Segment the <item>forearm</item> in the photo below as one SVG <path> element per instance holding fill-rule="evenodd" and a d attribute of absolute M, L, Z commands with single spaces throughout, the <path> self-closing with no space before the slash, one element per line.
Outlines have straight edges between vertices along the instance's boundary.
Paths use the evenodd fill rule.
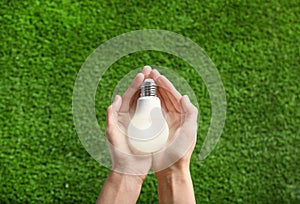
<path fill-rule="evenodd" d="M 169 171 L 161 172 L 157 174 L 158 182 L 158 192 L 159 200 L 161 204 L 171 204 L 169 203 L 178 204 L 176 203 L 181 204 L 183 203 L 188 204 L 192 204 L 196 203 L 195 200 L 193 185 L 189 169 L 181 169 L 183 170 Z"/>
<path fill-rule="evenodd" d="M 103 187 L 97 200 L 96 204 L 105 204 L 126 203 L 130 204 L 132 203 L 136 203 L 137 200 L 139 196 L 142 184 L 143 181 L 141 177 L 137 176 L 128 175 L 120 174 L 115 172 L 111 172 L 106 181 Z"/>

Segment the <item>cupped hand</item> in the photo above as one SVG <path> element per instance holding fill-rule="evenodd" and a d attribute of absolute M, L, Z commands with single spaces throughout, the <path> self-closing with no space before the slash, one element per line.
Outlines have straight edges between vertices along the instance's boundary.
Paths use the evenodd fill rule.
<path fill-rule="evenodd" d="M 142 73 L 138 73 L 135 78 L 127 90 L 121 98 L 118 94 L 115 98 L 112 104 L 107 108 L 107 113 L 106 136 L 112 159 L 112 170 L 121 174 L 138 175 L 143 179 L 145 178 L 151 166 L 152 160 L 151 154 L 141 154 L 135 151 L 129 146 L 128 139 L 126 134 L 128 125 L 130 120 L 130 112 L 132 109 L 131 105 L 132 101 L 136 101 L 138 97 L 138 93 L 141 85 L 144 80 L 144 76 Z"/>
<path fill-rule="evenodd" d="M 162 75 L 156 70 L 152 70 L 148 68 L 143 70 L 144 78 L 150 78 L 154 79 L 158 87 L 157 92 L 160 99 L 164 115 L 167 122 L 169 126 L 169 137 L 168 142 L 165 147 L 157 152 L 153 153 L 152 158 L 152 165 L 154 170 L 157 174 L 163 171 L 170 171 L 176 170 L 189 169 L 190 159 L 196 143 L 197 133 L 197 120 L 198 112 L 197 108 L 193 105 L 187 96 L 182 96 L 176 89 L 168 79 Z"/>

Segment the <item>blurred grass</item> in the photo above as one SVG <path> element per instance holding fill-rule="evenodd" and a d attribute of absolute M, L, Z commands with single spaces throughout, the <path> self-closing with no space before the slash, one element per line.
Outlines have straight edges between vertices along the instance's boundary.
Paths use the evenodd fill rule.
<path fill-rule="evenodd" d="M 109 102 L 114 87 L 123 76 L 131 70 L 146 64 L 154 64 L 170 68 L 188 81 L 198 97 L 200 116 L 199 138 L 191 166 L 197 203 L 300 203 L 300 147 L 299 130 L 300 118 L 299 95 L 300 57 L 300 4 L 299 0 L 283 1 L 202 1 L 102 1 L 96 2 L 63 0 L 65 1 L 21 1 L 16 0 L 0 2 L 0 132 L 0 203 L 94 203 L 109 171 L 93 160 L 84 149 L 77 137 L 72 118 L 72 92 L 75 79 L 82 64 L 91 52 L 104 42 L 122 33 L 142 29 L 163 29 L 172 31 L 188 37 L 199 44 L 206 51 L 218 68 L 226 90 L 228 107 L 226 125 L 221 139 L 213 153 L 203 162 L 197 162 L 197 156 L 209 125 L 210 115 L 210 102 L 205 86 L 193 74 L 193 70 L 180 60 L 164 54 L 153 52 L 141 52 L 124 57 L 113 65 L 103 77 L 110 83 L 100 83 L 96 98 L 108 98 L 106 102 L 97 104 L 98 119 L 103 122 L 106 108 Z M 150 174 L 144 183 L 139 203 L 157 203 L 156 178 Z"/>

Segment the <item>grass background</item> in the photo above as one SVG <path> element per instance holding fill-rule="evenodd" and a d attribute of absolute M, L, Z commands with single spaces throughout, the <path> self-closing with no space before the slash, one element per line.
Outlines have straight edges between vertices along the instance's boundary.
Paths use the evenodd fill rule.
<path fill-rule="evenodd" d="M 197 203 L 300 203 L 300 136 L 299 126 L 300 122 L 299 91 L 300 59 L 300 0 L 263 1 L 255 0 L 250 1 L 234 0 L 218 1 L 214 0 L 192 1 L 96 1 L 37 1 L 5 0 L 0 3 L 0 164 L 0 203 L 94 203 L 109 171 L 101 166 L 90 157 L 81 144 L 76 134 L 72 117 L 72 94 L 74 82 L 81 65 L 93 50 L 106 41 L 122 33 L 142 29 L 163 29 L 175 32 L 188 37 L 200 45 L 216 64 L 225 86 L 228 106 L 226 124 L 221 139 L 213 153 L 203 162 L 197 161 L 197 156 L 208 128 L 210 117 L 210 103 L 208 94 L 203 82 L 196 77 L 191 67 L 175 57 L 157 52 L 138 52 L 120 59 L 105 74 L 106 83 L 100 82 L 96 99 L 107 99 L 96 105 L 99 123 L 104 121 L 105 110 L 108 105 L 115 86 L 122 77 L 131 70 L 146 64 L 168 67 L 186 79 L 194 90 L 198 98 L 200 118 L 199 137 L 191 167 Z M 149 175 L 144 184 L 138 203 L 158 203 L 155 175 Z"/>

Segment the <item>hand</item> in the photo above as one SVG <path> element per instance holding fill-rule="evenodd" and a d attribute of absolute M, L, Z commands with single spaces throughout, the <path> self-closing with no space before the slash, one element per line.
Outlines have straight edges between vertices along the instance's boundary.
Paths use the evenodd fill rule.
<path fill-rule="evenodd" d="M 192 104 L 187 96 L 183 96 L 179 93 L 168 79 L 161 75 L 155 70 L 147 69 L 147 71 L 143 70 L 145 77 L 154 79 L 158 87 L 158 96 L 161 100 L 162 108 L 170 129 L 168 142 L 165 148 L 153 154 L 152 161 L 152 165 L 158 180 L 158 194 L 160 203 L 187 203 L 192 204 L 196 203 L 192 181 L 189 169 L 191 156 L 195 146 L 197 134 L 197 119 L 198 111 L 196 107 Z"/>
<path fill-rule="evenodd" d="M 136 203 L 139 195 L 142 184 L 152 164 L 158 179 L 158 191 L 160 203 L 195 203 L 193 187 L 189 169 L 190 158 L 195 145 L 197 128 L 197 110 L 191 103 L 187 97 L 182 97 L 170 82 L 165 77 L 160 75 L 156 70 L 152 70 L 148 65 L 136 77 L 122 98 L 120 96 L 116 96 L 113 103 L 107 110 L 107 126 L 106 131 L 107 139 L 113 162 L 113 170 L 107 179 L 98 198 L 97 203 L 118 203 L 122 202 L 131 203 Z M 154 153 L 152 157 L 148 154 L 142 155 L 132 150 L 128 144 L 126 133 L 127 127 L 130 120 L 130 113 L 135 110 L 136 103 L 140 87 L 144 79 L 150 77 L 155 80 L 158 86 L 158 96 L 161 100 L 162 108 L 170 129 L 169 142 L 167 146 L 158 152 Z"/>
<path fill-rule="evenodd" d="M 140 154 L 131 149 L 128 144 L 127 135 L 126 137 L 127 128 L 130 118 L 129 114 L 131 105 L 129 104 L 133 101 L 136 101 L 138 97 L 137 93 L 139 90 L 141 85 L 144 80 L 144 76 L 142 73 L 138 73 L 132 83 L 122 98 L 117 95 L 114 100 L 111 106 L 107 109 L 107 118 L 106 133 L 108 144 L 112 158 L 112 170 L 119 173 L 124 174 L 135 175 L 139 175 L 142 180 L 145 178 L 151 166 L 152 161 L 151 154 Z"/>
<path fill-rule="evenodd" d="M 112 171 L 105 182 L 96 202 L 97 204 L 132 203 L 136 203 L 144 180 L 151 166 L 151 155 L 142 155 L 135 152 L 129 147 L 126 134 L 128 124 L 130 120 L 130 111 L 131 107 L 130 103 L 137 100 L 138 96 L 136 93 L 139 91 L 141 85 L 144 80 L 144 74 L 139 73 L 135 78 L 130 86 L 122 98 L 117 95 L 112 104 L 107 110 L 107 120 L 106 131 L 107 141 L 112 158 Z"/>
<path fill-rule="evenodd" d="M 153 159 L 152 164 L 157 176 L 164 171 L 171 171 L 184 170 L 189 171 L 189 166 L 192 153 L 195 146 L 197 134 L 197 119 L 198 111 L 196 107 L 192 104 L 187 96 L 181 96 L 181 95 L 167 78 L 163 76 L 156 70 L 152 70 L 148 68 L 143 70 L 144 78 L 150 78 L 154 79 L 158 87 L 158 96 L 161 100 L 162 107 L 164 114 L 166 120 L 169 126 L 170 130 L 168 143 L 165 148 L 153 154 Z"/>

